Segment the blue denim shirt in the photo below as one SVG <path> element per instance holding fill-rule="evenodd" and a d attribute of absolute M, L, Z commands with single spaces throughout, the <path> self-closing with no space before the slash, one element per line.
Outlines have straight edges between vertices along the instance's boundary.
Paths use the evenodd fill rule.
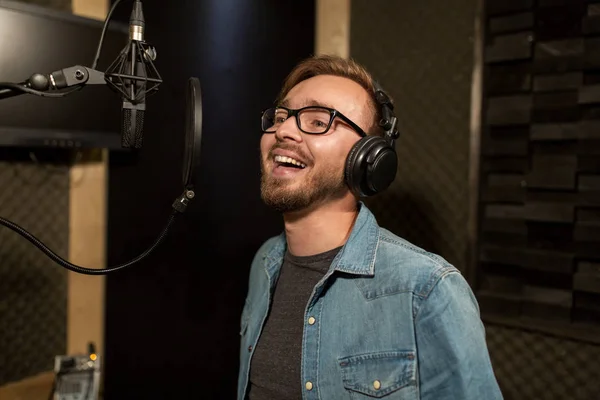
<path fill-rule="evenodd" d="M 302 354 L 297 358 L 301 366 L 301 386 L 304 399 L 358 399 L 377 398 L 411 400 L 494 400 L 503 399 L 490 362 L 478 305 L 470 287 L 458 270 L 442 258 L 418 248 L 379 226 L 369 209 L 361 201 L 359 214 L 348 240 L 334 260 L 329 270 L 314 289 L 305 309 Z M 251 266 L 248 292 L 241 318 L 241 340 L 238 400 L 244 399 L 247 388 L 252 355 L 262 330 L 286 249 L 285 234 L 266 240 L 258 251 Z"/>

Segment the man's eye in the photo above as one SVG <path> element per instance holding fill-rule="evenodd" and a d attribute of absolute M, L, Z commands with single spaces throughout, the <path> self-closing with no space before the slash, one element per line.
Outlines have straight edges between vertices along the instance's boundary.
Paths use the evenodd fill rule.
<path fill-rule="evenodd" d="M 281 123 L 285 122 L 288 116 L 287 113 L 283 112 L 277 112 L 276 114 L 275 112 L 274 121 L 276 123 Z"/>

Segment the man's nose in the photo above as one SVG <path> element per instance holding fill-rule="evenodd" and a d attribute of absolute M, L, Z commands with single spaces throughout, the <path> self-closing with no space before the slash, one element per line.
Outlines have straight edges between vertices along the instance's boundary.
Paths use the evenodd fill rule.
<path fill-rule="evenodd" d="M 286 140 L 302 141 L 302 136 L 301 132 L 298 128 L 295 117 L 289 117 L 281 124 L 275 133 L 277 139 L 282 141 L 288 139 Z"/>

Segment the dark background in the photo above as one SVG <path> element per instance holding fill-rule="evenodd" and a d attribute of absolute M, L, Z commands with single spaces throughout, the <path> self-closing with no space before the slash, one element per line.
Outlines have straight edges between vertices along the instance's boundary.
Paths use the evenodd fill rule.
<path fill-rule="evenodd" d="M 366 65 L 395 98 L 402 134 L 397 144 L 400 159 L 398 179 L 389 191 L 368 201 L 382 225 L 426 249 L 441 254 L 467 275 L 480 303 L 493 364 L 506 399 L 594 399 L 600 391 L 599 299 L 600 285 L 598 132 L 599 8 L 597 2 L 578 0 L 487 0 L 481 14 L 484 40 L 484 94 L 479 199 L 480 220 L 475 262 L 468 258 L 469 170 L 475 167 L 469 160 L 472 70 L 477 8 L 474 1 L 456 0 L 442 6 L 438 1 L 406 2 L 352 0 L 350 55 Z M 157 66 L 165 81 L 158 94 L 148 99 L 144 147 L 138 155 L 110 153 L 108 262 L 111 266 L 136 256 L 150 245 L 166 223 L 173 201 L 181 192 L 185 84 L 190 75 L 199 77 L 203 86 L 204 134 L 199 194 L 162 246 L 142 265 L 107 277 L 105 398 L 172 398 L 177 390 L 192 398 L 234 398 L 237 378 L 239 317 L 246 290 L 248 268 L 255 251 L 265 239 L 281 230 L 280 218 L 259 202 L 258 116 L 261 109 L 271 103 L 285 75 L 297 61 L 313 52 L 315 11 L 313 3 L 263 1 L 250 4 L 222 0 L 172 3 L 145 0 L 146 38 L 158 48 Z M 19 340 L 1 340 L 0 355 L 10 355 L 2 380 L 6 382 L 52 368 L 51 355 L 63 353 L 65 275 L 34 257 L 36 251 L 14 235 L 2 232 L 0 274 L 0 314 L 12 318 L 11 334 L 24 333 Z M 44 159 L 39 164 L 13 154 L 0 162 L 0 182 L 28 199 L 10 196 L 8 190 L 0 195 L 1 215 L 25 223 L 55 249 L 67 251 L 68 168 L 54 168 L 50 179 L 42 179 L 53 165 Z M 131 7 L 125 2 L 114 17 L 127 22 Z"/>
<path fill-rule="evenodd" d="M 157 94 L 148 99 L 144 133 L 144 147 L 137 157 L 111 155 L 110 164 L 108 235 L 108 264 L 116 264 L 139 254 L 154 240 L 166 222 L 174 199 L 182 192 L 181 173 L 184 132 L 184 96 L 187 79 L 192 76 L 200 77 L 203 94 L 203 133 L 201 166 L 197 171 L 201 183 L 193 203 L 178 221 L 166 241 L 147 261 L 132 269 L 108 276 L 106 293 L 105 398 L 170 398 L 177 390 L 177 396 L 200 398 L 234 398 L 237 382 L 239 319 L 246 291 L 248 272 L 253 255 L 266 238 L 280 232 L 280 218 L 262 206 L 259 195 L 259 119 L 261 110 L 272 103 L 283 80 L 296 62 L 313 52 L 315 7 L 309 2 L 298 8 L 293 2 L 267 1 L 242 3 L 230 0 L 184 1 L 168 6 L 162 1 L 145 0 L 143 4 L 147 24 L 146 37 L 158 50 L 157 68 L 165 82 Z M 123 5 L 115 17 L 124 20 L 129 18 L 130 6 Z"/>

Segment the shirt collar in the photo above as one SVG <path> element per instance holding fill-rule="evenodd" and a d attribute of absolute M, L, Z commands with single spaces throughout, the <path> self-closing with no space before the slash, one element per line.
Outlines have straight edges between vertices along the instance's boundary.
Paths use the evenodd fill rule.
<path fill-rule="evenodd" d="M 379 243 L 379 227 L 375 217 L 362 201 L 358 203 L 359 212 L 349 237 L 347 241 L 342 248 L 334 260 L 332 266 L 335 270 L 351 274 L 372 276 L 374 275 L 376 254 Z M 268 275 L 273 276 L 277 272 L 281 265 L 287 245 L 284 231 L 276 239 L 274 245 L 266 256 L 266 268 Z"/>

